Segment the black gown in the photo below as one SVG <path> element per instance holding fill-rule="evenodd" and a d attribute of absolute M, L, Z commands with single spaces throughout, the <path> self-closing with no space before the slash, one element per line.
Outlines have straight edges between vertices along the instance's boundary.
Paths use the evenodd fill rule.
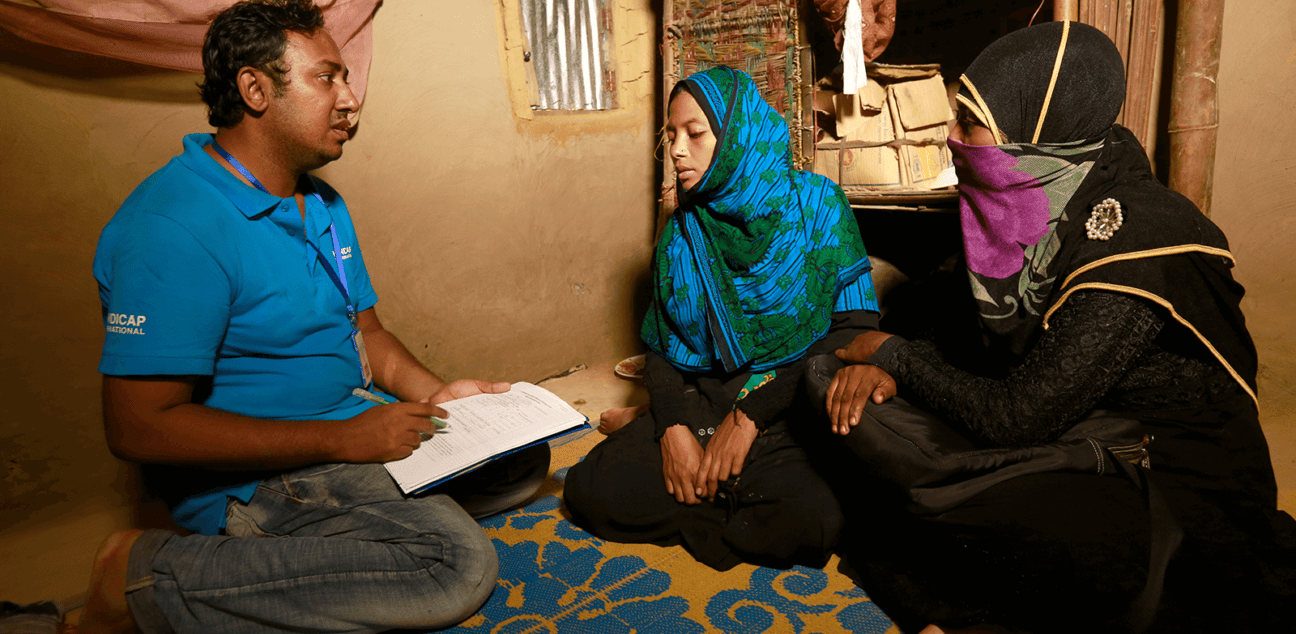
<path fill-rule="evenodd" d="M 1276 483 L 1254 401 L 1194 337 L 1149 302 L 1116 293 L 1090 291 L 1077 294 L 1056 313 L 1049 328 L 1020 366 L 998 377 L 983 367 L 973 374 L 950 364 L 977 365 L 976 355 L 960 355 L 951 340 L 967 335 L 949 332 L 910 342 L 894 338 L 869 360 L 895 376 L 903 394 L 946 421 L 966 421 L 965 432 L 987 445 L 1012 446 L 1049 441 L 1094 405 L 1138 419 L 1152 436 L 1150 481 L 1162 492 L 1184 535 L 1165 572 L 1164 591 L 1150 632 L 1286 631 L 1296 610 L 1296 521 L 1276 508 Z M 1148 578 L 1151 519 L 1143 493 L 1128 479 L 1072 473 L 1047 473 L 1011 479 L 938 516 L 918 517 L 902 511 L 903 499 L 878 500 L 875 488 L 862 487 L 841 497 L 849 521 L 842 541 L 853 574 L 872 598 L 908 632 L 933 622 L 956 627 L 990 623 L 1025 631 L 1121 631 L 1121 618 Z"/>
<path fill-rule="evenodd" d="M 830 487 L 810 460 L 805 447 L 827 442 L 828 426 L 819 420 L 802 389 L 803 359 L 775 369 L 777 378 L 745 396 L 738 405 L 761 429 L 749 452 L 740 475 L 722 483 L 714 500 L 690 505 L 680 503 L 666 490 L 659 439 L 667 427 L 678 423 L 687 426 L 705 448 L 716 427 L 729 412 L 752 373 L 682 373 L 650 351 L 644 376 L 650 397 L 650 411 L 610 435 L 568 472 L 563 497 L 575 523 L 598 537 L 618 542 L 683 545 L 696 559 L 718 570 L 728 570 L 741 561 L 780 568 L 796 564 L 824 566 L 838 540 L 843 515 Z M 823 354 L 846 344 L 859 333 L 877 328 L 878 314 L 867 310 L 835 314 L 828 334 L 810 348 L 806 355 Z"/>

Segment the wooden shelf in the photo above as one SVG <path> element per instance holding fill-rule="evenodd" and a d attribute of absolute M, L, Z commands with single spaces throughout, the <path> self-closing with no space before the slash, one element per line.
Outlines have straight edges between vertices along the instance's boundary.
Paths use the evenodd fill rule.
<path fill-rule="evenodd" d="M 958 196 L 957 191 L 950 189 L 927 191 L 898 191 L 892 192 L 853 187 L 842 187 L 852 207 L 884 208 L 889 207 L 916 207 L 914 211 L 952 211 L 957 209 Z"/>

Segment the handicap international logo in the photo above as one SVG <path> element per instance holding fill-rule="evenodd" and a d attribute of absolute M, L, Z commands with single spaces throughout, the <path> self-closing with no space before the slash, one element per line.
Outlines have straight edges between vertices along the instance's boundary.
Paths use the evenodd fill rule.
<path fill-rule="evenodd" d="M 111 333 L 137 335 L 144 335 L 146 334 L 143 328 L 147 318 L 143 315 L 133 315 L 122 313 L 108 313 L 107 315 L 105 328 L 107 332 Z"/>

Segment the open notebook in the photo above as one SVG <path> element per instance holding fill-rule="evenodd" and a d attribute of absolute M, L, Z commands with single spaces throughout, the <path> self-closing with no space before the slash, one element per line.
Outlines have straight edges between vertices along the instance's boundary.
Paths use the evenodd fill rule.
<path fill-rule="evenodd" d="M 436 431 L 432 438 L 423 442 L 409 457 L 384 464 L 403 492 L 408 493 L 424 490 L 482 465 L 497 457 L 588 427 L 588 418 L 548 390 L 526 382 L 513 383 L 509 392 L 498 394 L 482 394 L 455 400 L 440 405 L 448 412 L 448 429 Z"/>

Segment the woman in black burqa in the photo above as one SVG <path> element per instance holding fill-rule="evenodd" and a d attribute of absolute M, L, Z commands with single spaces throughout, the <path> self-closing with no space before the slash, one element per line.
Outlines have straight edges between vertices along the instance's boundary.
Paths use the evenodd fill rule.
<path fill-rule="evenodd" d="M 997 626 L 1016 631 L 1286 632 L 1296 603 L 1293 518 L 1276 508 L 1276 481 L 1256 411 L 1256 353 L 1238 306 L 1244 290 L 1231 276 L 1232 259 L 1224 234 L 1189 201 L 1156 181 L 1137 138 L 1114 122 L 1124 98 L 1123 61 L 1102 32 L 1082 24 L 1055 22 L 1013 32 L 992 44 L 967 68 L 958 97 L 960 117 L 950 142 L 958 174 L 966 278 L 928 294 L 925 306 L 889 313 L 881 331 L 861 335 L 835 356 L 847 363 L 828 386 L 830 411 L 844 412 L 830 423 L 855 455 L 868 454 L 851 432 L 868 397 L 853 397 L 853 376 L 867 364 L 882 368 L 898 381 L 901 395 L 984 447 L 1015 447 L 1048 443 L 1097 409 L 1139 420 L 1150 438 L 1148 482 L 1162 494 L 1183 535 L 1166 566 L 1150 562 L 1150 548 L 1166 531 L 1154 530 L 1144 493 L 1129 479 L 1063 471 L 1021 476 L 994 486 L 947 512 L 920 516 L 863 496 L 842 506 L 868 515 L 843 534 L 848 560 L 863 588 L 904 628 Z M 1165 585 L 1138 617 L 1135 606 L 1150 578 L 1160 575 Z M 843 495 L 872 489 L 858 480 Z M 856 461 L 855 474 L 870 471 Z M 936 308 L 934 296 L 950 302 Z"/>

